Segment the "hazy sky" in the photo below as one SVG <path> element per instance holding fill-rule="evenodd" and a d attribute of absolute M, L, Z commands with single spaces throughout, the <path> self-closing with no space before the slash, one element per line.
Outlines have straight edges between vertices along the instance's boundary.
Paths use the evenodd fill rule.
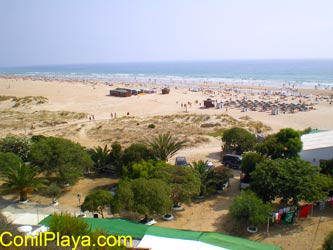
<path fill-rule="evenodd" d="M 158 61 L 199 60 L 306 58 L 333 58 L 333 0 L 103 0 L 0 0 L 0 66 L 84 63 L 113 62 Z"/>

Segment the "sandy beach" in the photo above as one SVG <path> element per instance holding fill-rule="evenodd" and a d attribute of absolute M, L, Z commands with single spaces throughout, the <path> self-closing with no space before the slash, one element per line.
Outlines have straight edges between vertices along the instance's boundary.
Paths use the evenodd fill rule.
<path fill-rule="evenodd" d="M 172 88 L 169 95 L 162 95 L 159 86 L 140 86 L 132 84 L 115 84 L 111 86 L 101 83 L 93 83 L 35 80 L 31 79 L 23 80 L 19 78 L 0 78 L 1 95 L 18 97 L 33 96 L 41 96 L 47 98 L 47 103 L 35 105 L 30 103 L 13 108 L 13 102 L 3 100 L 0 105 L 1 111 L 17 111 L 31 113 L 41 110 L 83 112 L 87 114 L 86 121 L 89 115 L 94 115 L 95 121 L 111 119 L 111 113 L 116 113 L 117 118 L 128 116 L 138 118 L 144 118 L 158 116 L 187 114 L 214 115 L 226 114 L 236 119 L 246 116 L 255 121 L 260 121 L 272 128 L 273 133 L 284 127 L 290 127 L 301 130 L 308 127 L 321 130 L 328 130 L 333 129 L 333 116 L 328 116 L 333 110 L 330 97 L 333 93 L 333 90 L 298 90 L 304 97 L 293 96 L 294 92 L 280 89 L 272 89 L 259 93 L 252 89 L 246 91 L 236 88 L 228 87 L 219 91 L 206 89 L 196 92 L 186 89 Z M 228 107 L 224 105 L 222 109 L 211 108 L 207 109 L 203 108 L 203 103 L 207 98 L 224 103 L 228 102 L 245 101 L 272 103 L 272 106 L 266 110 L 250 111 L 244 112 L 239 103 Z M 118 98 L 109 96 L 109 90 L 117 87 L 140 88 L 156 87 L 158 93 L 133 96 L 126 98 Z M 303 112 L 297 110 L 293 113 L 280 111 L 279 115 L 271 115 L 271 108 L 277 103 L 294 104 L 307 104 L 314 110 Z M 289 96 L 281 96 L 279 92 L 289 94 Z M 2 134 L 9 132 L 2 130 Z M 311 98 L 305 98 L 308 94 Z M 186 108 L 181 104 L 187 104 Z M 30 124 L 25 124 L 30 128 Z M 20 131 L 12 131 L 15 133 Z"/>
<path fill-rule="evenodd" d="M 188 139 L 188 146 L 178 152 L 176 156 L 186 156 L 189 162 L 196 160 L 211 160 L 218 166 L 220 158 L 221 139 L 209 136 L 211 132 L 236 125 L 246 127 L 255 133 L 268 134 L 286 127 L 302 130 L 309 127 L 320 130 L 333 130 L 333 107 L 332 100 L 333 90 L 309 89 L 296 91 L 285 89 L 250 88 L 230 86 L 214 91 L 209 87 L 194 91 L 184 88 L 171 87 L 170 94 L 161 95 L 161 86 L 120 84 L 111 85 L 99 82 L 89 82 L 33 79 L 13 78 L 0 78 L 0 91 L 1 95 L 0 108 L 0 137 L 10 133 L 32 135 L 41 134 L 51 136 L 62 136 L 78 142 L 87 147 L 102 146 L 118 141 L 124 146 L 161 132 L 170 132 Z M 236 228 L 228 228 L 228 207 L 238 193 L 239 177 L 237 171 L 230 187 L 224 194 L 185 207 L 185 211 L 177 214 L 177 220 L 170 222 L 159 222 L 160 226 L 207 231 L 218 231 L 224 233 L 235 233 Z M 285 249 L 319 249 L 324 237 L 333 227 L 333 208 L 328 208 L 323 212 L 319 212 L 313 217 L 303 221 L 298 221 L 291 227 L 275 226 L 268 235 L 264 227 L 259 234 L 252 236 L 243 232 L 235 234 L 282 246 Z M 85 178 L 65 193 L 59 200 L 60 204 L 56 209 L 73 211 L 77 209 L 76 193 L 80 192 L 83 197 L 94 188 L 100 187 L 104 188 L 116 181 L 108 178 L 93 179 Z M 132 96 L 125 98 L 109 96 L 109 90 L 117 87 L 138 88 L 149 88 L 156 87 L 156 93 Z M 14 196 L 5 196 L 1 201 L 4 211 L 15 213 L 26 210 L 23 205 L 13 210 Z M 46 206 L 43 212 L 47 213 L 50 200 L 34 194 L 31 201 Z M 204 108 L 203 103 L 208 97 L 216 103 L 224 103 L 222 108 Z M 30 98 L 20 101 L 5 97 L 9 96 L 20 98 L 31 96 L 40 98 Z M 279 115 L 271 115 L 274 107 L 279 107 Z M 152 131 L 146 127 L 150 124 L 155 124 L 156 128 Z M 289 107 L 283 112 L 281 107 Z M 306 107 L 301 111 L 296 107 Z M 174 156 L 169 162 L 174 162 Z"/>

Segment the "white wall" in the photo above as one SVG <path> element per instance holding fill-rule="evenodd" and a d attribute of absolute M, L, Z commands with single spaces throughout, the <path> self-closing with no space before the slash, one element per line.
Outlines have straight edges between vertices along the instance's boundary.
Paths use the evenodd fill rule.
<path fill-rule="evenodd" d="M 306 150 L 299 153 L 301 159 L 309 162 L 313 165 L 318 166 L 320 165 L 320 160 L 331 160 L 333 157 L 333 147 L 329 147 L 325 148 L 317 148 L 319 149 Z"/>

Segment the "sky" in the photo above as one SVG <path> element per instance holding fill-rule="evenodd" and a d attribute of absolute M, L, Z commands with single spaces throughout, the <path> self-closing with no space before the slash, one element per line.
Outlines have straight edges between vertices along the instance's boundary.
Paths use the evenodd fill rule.
<path fill-rule="evenodd" d="M 303 59 L 308 58 L 333 59 L 333 0 L 160 0 L 13 0 L 0 0 L 0 67 L 11 66 L 121 62 L 170 61 L 194 61 L 256 59 Z"/>

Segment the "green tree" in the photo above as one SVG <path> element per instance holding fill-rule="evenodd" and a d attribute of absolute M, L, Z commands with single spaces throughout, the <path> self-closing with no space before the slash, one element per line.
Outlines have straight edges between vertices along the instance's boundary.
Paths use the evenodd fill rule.
<path fill-rule="evenodd" d="M 107 146 L 106 144 L 103 149 L 101 146 L 86 150 L 89 154 L 94 163 L 94 167 L 97 171 L 102 172 L 105 168 L 108 163 L 109 159 L 109 155 L 110 151 Z"/>
<path fill-rule="evenodd" d="M 48 173 L 46 174 L 51 174 L 55 173 L 57 177 L 59 182 L 63 184 L 73 184 L 83 175 L 84 171 L 89 170 L 93 166 L 93 162 L 88 154 L 82 146 L 69 140 L 61 138 L 49 137 L 39 139 L 33 146 L 31 153 L 31 162 L 36 165 L 40 167 L 42 171 Z"/>
<path fill-rule="evenodd" d="M 265 159 L 265 157 L 258 153 L 254 152 L 248 152 L 243 155 L 242 160 L 241 166 L 241 170 L 245 175 L 242 181 L 247 183 L 251 182 L 251 178 L 250 175 L 255 169 L 257 164 L 261 162 Z"/>
<path fill-rule="evenodd" d="M 199 195 L 201 196 L 206 194 L 207 192 L 208 171 L 205 163 L 201 160 L 197 161 L 192 162 L 191 166 L 198 174 L 200 178 L 200 183 L 201 183 L 200 187 L 200 191 Z"/>
<path fill-rule="evenodd" d="M 102 190 L 98 190 L 88 194 L 85 198 L 83 204 L 81 205 L 81 209 L 84 213 L 84 211 L 88 211 L 93 213 L 95 212 L 99 213 L 104 219 L 104 214 L 103 212 L 106 207 L 111 207 L 111 205 L 113 198 L 112 194 L 108 191 Z"/>
<path fill-rule="evenodd" d="M 122 171 L 125 176 L 132 172 L 132 168 L 133 164 L 138 163 L 144 161 L 149 161 L 153 159 L 154 159 L 154 157 L 148 149 L 146 145 L 138 143 L 134 143 L 124 150 L 122 158 L 123 167 Z"/>
<path fill-rule="evenodd" d="M 79 246 L 78 249 L 84 249 L 97 250 L 101 249 L 108 250 L 124 250 L 127 248 L 123 245 L 119 246 L 108 246 L 102 247 L 98 245 L 97 238 L 102 235 L 108 236 L 107 232 L 101 228 L 95 229 L 97 230 L 92 231 L 90 226 L 81 218 L 76 217 L 67 212 L 63 212 L 59 214 L 53 214 L 50 221 L 50 231 L 55 233 L 59 233 L 59 237 L 68 236 L 72 236 L 76 238 L 80 236 L 90 236 L 91 243 L 89 247 L 80 245 L 84 242 L 79 242 Z M 70 246 L 73 250 L 74 245 Z"/>
<path fill-rule="evenodd" d="M 286 128 L 280 130 L 277 134 L 267 137 L 264 142 L 257 145 L 257 151 L 274 159 L 281 158 L 299 158 L 298 154 L 302 148 L 301 133 L 290 128 Z"/>
<path fill-rule="evenodd" d="M 56 183 L 51 183 L 51 185 L 49 185 L 46 189 L 46 195 L 52 198 L 52 203 L 56 203 L 57 198 L 59 197 L 61 193 L 61 189 L 59 187 Z"/>
<path fill-rule="evenodd" d="M 200 196 L 207 194 L 205 193 L 215 192 L 223 189 L 223 187 L 233 176 L 230 169 L 222 167 L 216 167 L 208 169 L 206 163 L 201 160 L 197 162 L 193 162 L 191 166 L 198 174 L 200 178 L 201 183 L 200 190 Z"/>
<path fill-rule="evenodd" d="M 333 159 L 326 161 L 321 163 L 320 165 L 321 169 L 321 173 L 322 173 L 329 176 L 333 176 Z"/>
<path fill-rule="evenodd" d="M 319 173 L 320 169 L 311 165 L 310 163 L 297 159 L 294 160 L 290 159 L 277 159 L 275 160 L 267 160 L 262 162 L 257 165 L 255 170 L 251 173 L 251 177 L 253 180 L 251 184 L 251 189 L 260 197 L 265 201 L 272 201 L 277 198 L 281 198 L 285 201 L 297 205 L 299 201 L 313 202 L 314 201 L 319 200 L 326 196 L 331 184 L 329 178 Z"/>
<path fill-rule="evenodd" d="M 241 222 L 248 223 L 249 226 L 257 226 L 263 224 L 267 221 L 268 213 L 272 211 L 270 204 L 266 204 L 252 192 L 248 190 L 241 192 L 234 200 L 230 207 L 230 212 L 232 217 L 237 220 Z"/>
<path fill-rule="evenodd" d="M 19 164 L 23 164 L 23 163 L 20 157 L 15 154 L 11 152 L 6 153 L 0 152 L 0 174 L 7 168 L 12 168 L 19 165 Z"/>
<path fill-rule="evenodd" d="M 181 202 L 189 202 L 192 197 L 200 193 L 200 188 L 201 184 L 200 177 L 194 169 L 187 167 L 181 167 L 168 164 L 162 168 L 155 168 L 153 172 L 151 177 L 161 179 L 170 185 L 171 189 L 171 198 L 173 202 L 174 206 L 178 206 Z"/>
<path fill-rule="evenodd" d="M 123 161 L 123 151 L 121 146 L 118 142 L 114 142 L 111 146 L 111 151 L 109 155 L 109 159 L 108 160 L 110 163 L 114 168 L 117 174 L 120 175 L 122 174 Z"/>
<path fill-rule="evenodd" d="M 185 146 L 186 141 L 184 140 L 179 139 L 169 133 L 165 134 L 159 134 L 151 139 L 147 141 L 147 146 L 150 151 L 152 154 L 157 160 L 168 161 L 168 159 L 174 155 L 181 149 Z"/>
<path fill-rule="evenodd" d="M 87 223 L 86 224 L 82 218 L 78 218 L 74 216 L 67 212 L 62 212 L 59 214 L 53 214 L 50 221 L 50 231 L 53 232 L 57 233 L 61 236 L 67 235 L 76 237 L 80 236 L 87 235 L 92 231 L 90 227 Z"/>
<path fill-rule="evenodd" d="M 124 150 L 123 157 L 123 164 L 126 165 L 130 165 L 134 163 L 139 162 L 143 160 L 146 161 L 154 159 L 153 155 L 151 153 L 145 144 L 135 143 L 133 144 L 132 144 Z"/>
<path fill-rule="evenodd" d="M 230 178 L 234 177 L 230 169 L 229 168 L 225 168 L 220 166 L 221 167 L 216 167 L 208 171 L 207 182 L 207 189 L 214 191 L 223 190 L 223 186 L 229 182 Z"/>
<path fill-rule="evenodd" d="M 170 198 L 170 188 L 166 183 L 161 180 L 157 179 L 151 179 L 140 178 L 129 181 L 122 181 L 119 185 L 115 197 L 116 203 L 116 207 L 118 211 L 123 209 L 139 213 L 145 215 L 145 219 L 147 220 L 149 215 L 158 214 L 164 214 L 170 212 L 172 206 L 172 202 Z"/>
<path fill-rule="evenodd" d="M 10 134 L 5 137 L 0 139 L 0 152 L 11 152 L 19 156 L 23 161 L 27 161 L 29 157 L 31 150 L 32 144 L 31 140 L 27 137 L 25 136 L 21 136 Z"/>
<path fill-rule="evenodd" d="M 146 161 L 142 160 L 142 161 L 137 163 L 133 163 L 132 167 L 130 168 L 132 169 L 128 176 L 133 179 L 138 178 L 148 178 L 151 176 L 152 172 L 156 167 L 157 162 L 150 160 L 151 161 Z"/>
<path fill-rule="evenodd" d="M 128 177 L 132 179 L 141 178 L 152 178 L 152 175 L 156 168 L 163 168 L 171 165 L 163 161 L 149 160 L 148 161 L 142 160 L 142 161 L 135 163 L 132 164 L 131 168 L 127 169 L 129 170 L 124 177 Z"/>
<path fill-rule="evenodd" d="M 234 128 L 226 129 L 224 132 L 222 138 L 223 143 L 224 141 L 224 150 L 228 150 L 235 151 L 239 154 L 241 154 L 246 151 L 249 151 L 253 149 L 256 143 L 256 139 L 255 135 L 252 134 L 246 130 L 242 128 L 236 127 L 232 127 Z"/>
<path fill-rule="evenodd" d="M 10 192 L 19 193 L 20 197 L 20 201 L 26 201 L 28 198 L 28 194 L 36 190 L 47 187 L 44 184 L 45 180 L 38 178 L 38 168 L 34 166 L 24 164 L 20 164 L 15 166 L 11 167 L 5 169 L 2 174 L 4 181 L 3 187 L 5 192 Z"/>
<path fill-rule="evenodd" d="M 333 231 L 331 231 L 325 238 L 322 248 L 324 249 L 322 250 L 333 250 Z"/>

